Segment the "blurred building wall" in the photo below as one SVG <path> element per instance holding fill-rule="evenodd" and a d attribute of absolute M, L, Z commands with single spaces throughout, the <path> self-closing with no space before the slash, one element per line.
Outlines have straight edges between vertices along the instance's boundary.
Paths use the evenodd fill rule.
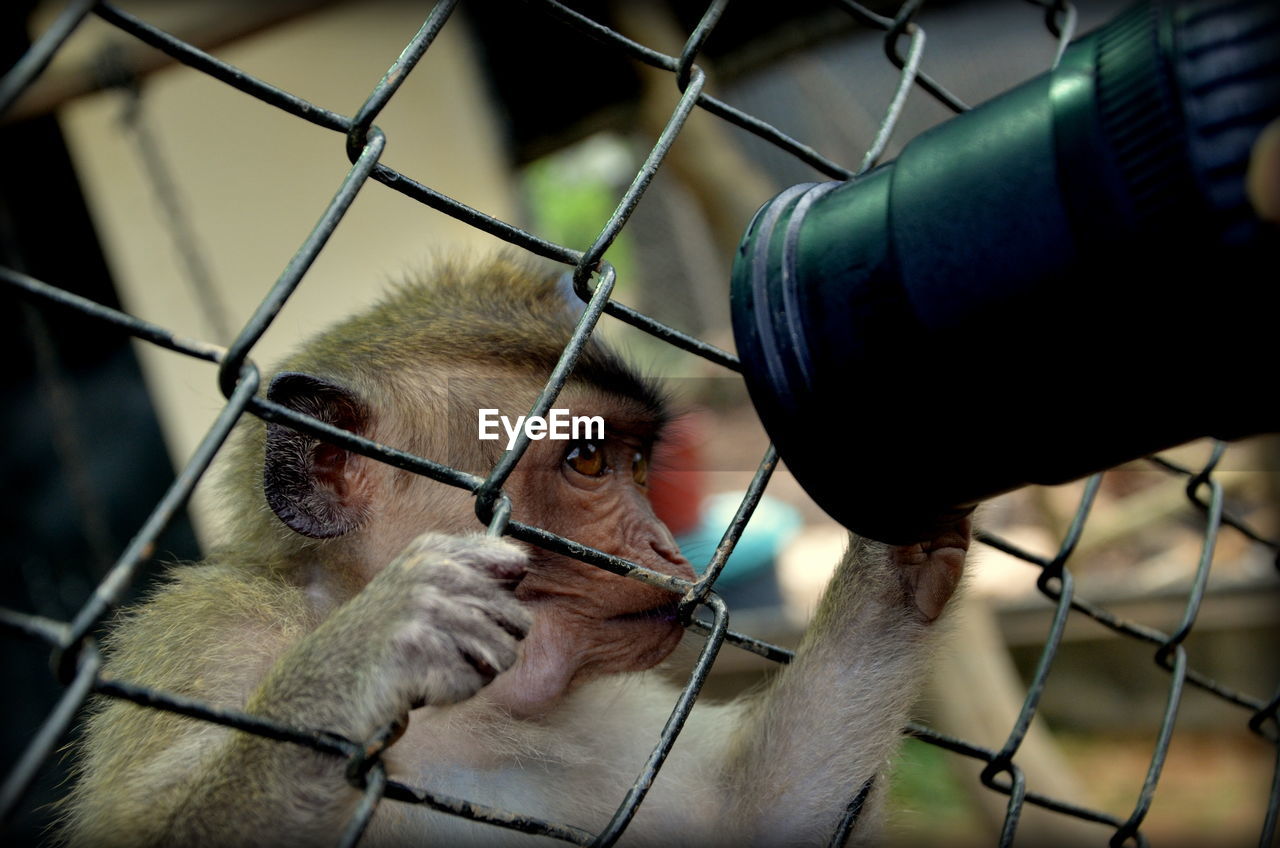
<path fill-rule="evenodd" d="M 209 273 L 233 333 L 249 316 L 318 219 L 349 168 L 343 136 L 302 121 L 186 67 L 175 65 L 143 80 L 142 119 L 152 133 Z M 127 311 L 187 336 L 220 341 L 191 287 L 155 192 L 146 179 L 134 136 L 120 124 L 126 94 L 108 91 L 71 101 L 59 114 L 112 272 Z M 377 123 L 389 138 L 383 162 L 428 185 L 485 212 L 509 221 L 515 206 L 508 162 L 463 21 L 454 17 Z M 370 180 L 278 320 L 252 354 L 266 368 L 302 338 L 376 298 L 389 284 L 428 265 L 433 253 L 498 250 L 499 242 Z M 351 116 L 419 28 L 430 6 L 383 1 L 325 7 L 214 52 L 217 56 L 257 77 L 331 110 Z M 175 466 L 184 462 L 222 405 L 214 366 L 140 343 L 138 349 Z M 123 35 L 93 20 L 61 59 L 81 62 Z M 146 20 L 160 20 L 153 2 L 136 10 Z M 198 528 L 208 526 L 198 494 L 194 512 Z"/>

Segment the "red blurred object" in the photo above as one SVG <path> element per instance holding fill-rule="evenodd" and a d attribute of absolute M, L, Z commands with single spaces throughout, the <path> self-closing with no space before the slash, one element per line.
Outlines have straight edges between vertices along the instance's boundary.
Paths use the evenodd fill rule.
<path fill-rule="evenodd" d="M 649 496 L 656 515 L 677 536 L 690 532 L 698 526 L 701 518 L 701 505 L 705 492 L 705 475 L 702 465 L 701 447 L 705 442 L 707 423 L 705 415 L 693 412 L 679 418 L 670 424 L 661 442 L 656 446 L 653 457 Z"/>

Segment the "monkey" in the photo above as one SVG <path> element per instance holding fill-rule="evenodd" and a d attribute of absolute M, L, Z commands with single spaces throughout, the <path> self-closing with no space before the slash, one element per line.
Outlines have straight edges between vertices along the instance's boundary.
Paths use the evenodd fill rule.
<path fill-rule="evenodd" d="M 246 415 L 234 431 L 216 479 L 224 520 L 204 562 L 175 566 L 152 596 L 121 615 L 105 640 L 105 676 L 361 742 L 392 726 L 401 734 L 381 755 L 391 778 L 440 793 L 597 832 L 606 824 L 643 765 L 676 699 L 676 689 L 653 671 L 683 639 L 677 594 L 528 544 L 481 534 L 469 492 L 378 462 L 285 426 Z M 943 612 L 961 577 L 970 534 L 966 517 L 909 546 L 891 546 L 853 536 L 792 662 L 762 690 L 726 703 L 697 702 L 621 844 L 825 845 L 860 787 L 873 786 L 866 808 L 880 807 L 885 780 L 876 781 L 897 746 Z M 267 382 L 269 399 L 375 441 L 482 473 L 501 457 L 501 443 L 476 439 L 477 409 L 495 408 L 512 417 L 527 412 L 566 343 L 576 318 L 556 274 L 508 256 L 445 264 L 306 342 Z M 102 697 L 86 719 L 58 832 L 68 845 L 333 845 L 361 800 L 341 757 L 120 700 Z M 649 462 L 671 415 L 661 389 L 592 336 L 556 404 L 606 421 L 604 438 L 534 441 L 505 484 L 513 517 L 672 577 L 693 581 L 695 572 L 647 501 Z M 363 835 L 363 845 L 515 845 L 553 841 L 385 799 Z M 864 811 L 851 839 L 875 840 L 873 815 Z"/>

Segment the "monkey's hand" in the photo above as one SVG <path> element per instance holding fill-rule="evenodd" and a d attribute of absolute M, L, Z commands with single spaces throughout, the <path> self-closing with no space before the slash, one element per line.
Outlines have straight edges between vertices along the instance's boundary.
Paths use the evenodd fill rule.
<path fill-rule="evenodd" d="M 930 623 L 939 617 L 959 584 L 971 535 L 971 519 L 966 516 L 949 525 L 939 528 L 928 541 L 913 545 L 887 547 L 888 559 L 897 571 L 904 590 L 904 596 L 920 621 Z"/>
<path fill-rule="evenodd" d="M 301 728 L 332 731 L 360 744 L 402 720 L 415 705 L 445 704 L 468 698 L 516 660 L 518 643 L 531 626 L 531 618 L 512 592 L 524 572 L 526 555 L 511 542 L 482 537 L 429 534 L 420 537 L 352 598 L 317 623 L 301 588 L 263 580 L 238 586 L 262 608 L 291 614 L 251 636 L 254 619 L 235 618 L 236 596 L 226 591 L 230 577 L 200 570 L 152 605 L 151 617 L 132 638 L 157 641 L 166 636 L 191 654 L 190 686 L 215 686 L 228 706 L 240 707 L 238 692 L 248 693 L 245 711 Z M 76 845 L 293 846 L 329 844 L 351 818 L 361 796 L 347 781 L 343 759 L 305 747 L 197 722 L 174 722 L 120 703 L 103 712 L 92 786 L 76 790 L 93 801 L 80 812 L 70 841 Z M 226 609 L 237 625 L 237 641 L 224 640 L 217 651 L 203 654 L 210 632 L 188 624 L 177 613 L 206 608 Z M 155 670 L 134 663 L 130 675 L 167 685 Z M 256 657 L 276 657 L 264 672 L 251 670 Z M 147 816 L 136 816 L 139 792 L 146 796 Z M 161 672 L 173 676 L 178 663 L 167 659 Z M 227 667 L 244 670 L 244 678 L 225 677 Z M 171 603 L 171 615 L 154 612 L 161 603 Z"/>
<path fill-rule="evenodd" d="M 415 540 L 365 587 L 278 660 L 247 706 L 250 711 L 363 739 L 419 706 L 452 704 L 470 697 L 517 660 L 517 647 L 531 626 L 531 615 L 514 596 L 514 589 L 524 575 L 527 555 L 511 542 L 480 536 L 454 536 L 428 532 Z"/>
<path fill-rule="evenodd" d="M 391 612 L 389 604 L 395 598 L 394 653 L 401 686 L 412 707 L 450 704 L 469 698 L 517 660 L 517 643 L 527 635 L 532 623 L 531 615 L 513 595 L 525 573 L 527 554 L 510 542 L 478 535 L 462 537 L 431 533 L 416 538 L 353 602 L 358 614 L 368 604 L 370 614 Z"/>

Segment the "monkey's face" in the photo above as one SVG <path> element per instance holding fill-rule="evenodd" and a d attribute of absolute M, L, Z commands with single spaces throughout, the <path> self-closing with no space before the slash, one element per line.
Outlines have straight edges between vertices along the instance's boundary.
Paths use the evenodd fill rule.
<path fill-rule="evenodd" d="M 601 419 L 604 434 L 584 429 L 579 437 L 535 439 L 503 487 L 513 504 L 513 518 L 661 573 L 692 581 L 694 574 L 665 525 L 655 515 L 648 500 L 649 460 L 665 418 L 659 399 L 639 391 L 629 394 L 572 382 L 555 404 L 571 418 Z M 307 549 L 304 554 L 330 566 L 310 571 L 342 576 L 353 595 L 422 531 L 475 532 L 474 502 L 468 492 L 385 466 L 284 427 L 269 425 L 265 449 L 264 492 L 275 515 L 301 536 L 335 540 L 335 545 Z M 648 669 L 669 656 L 684 633 L 677 619 L 677 594 L 528 545 L 531 562 L 516 595 L 534 612 L 534 626 L 523 643 L 521 660 L 487 687 L 487 694 L 517 714 L 535 714 L 549 707 L 576 684 L 604 674 Z M 423 414 L 425 405 L 402 402 L 403 409 L 379 409 L 349 387 L 310 374 L 285 372 L 273 380 L 269 397 L 337 425 L 390 444 L 412 444 L 415 429 L 433 433 L 445 423 L 470 429 L 471 439 L 458 439 L 460 465 L 486 473 L 501 452 L 501 442 L 476 440 L 477 411 L 486 408 L 513 422 L 529 410 L 542 379 L 498 374 L 451 386 L 450 422 Z"/>
<path fill-rule="evenodd" d="M 605 674 L 648 669 L 665 659 L 679 643 L 684 631 L 677 619 L 678 594 L 540 549 L 532 549 L 529 569 L 516 594 L 535 612 L 535 624 L 524 644 L 522 660 L 492 685 L 490 694 L 518 713 L 537 712 L 577 683 Z M 696 576 L 665 525 L 656 518 L 648 499 L 649 461 L 657 429 L 648 421 L 599 403 L 574 406 L 575 414 L 601 415 L 606 421 L 605 438 L 534 442 L 506 487 L 514 502 L 513 517 L 662 573 L 691 581 Z"/>

